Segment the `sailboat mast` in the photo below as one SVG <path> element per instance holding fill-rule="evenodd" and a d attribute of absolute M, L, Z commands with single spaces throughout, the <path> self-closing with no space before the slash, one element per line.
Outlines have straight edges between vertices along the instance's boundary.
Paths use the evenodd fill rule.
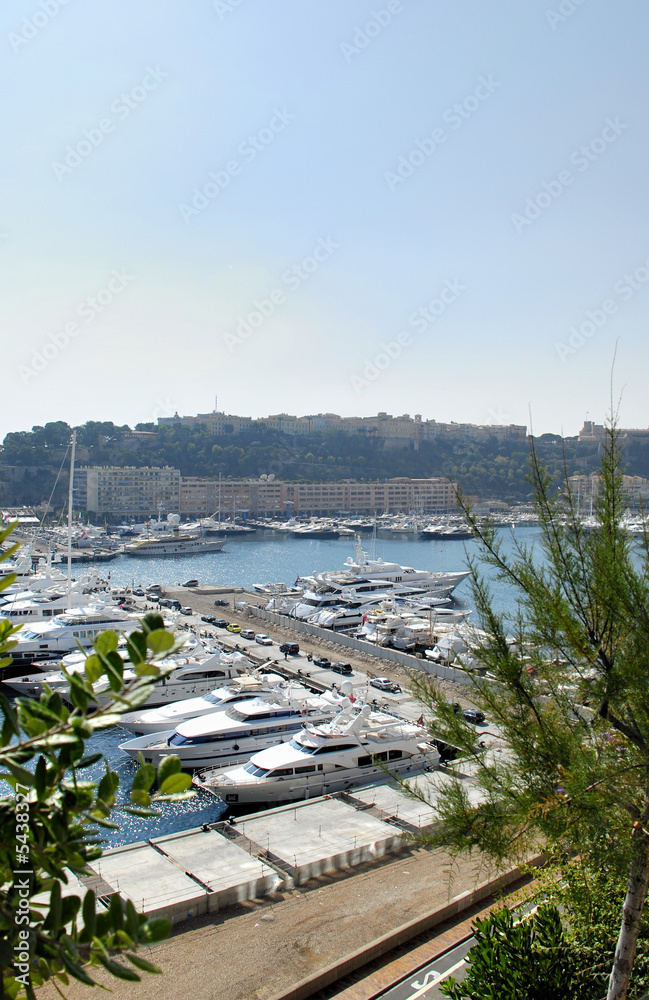
<path fill-rule="evenodd" d="M 73 495 L 74 471 L 76 444 L 76 429 L 72 433 L 68 501 L 68 521 L 67 544 L 67 587 L 68 599 L 71 594 L 71 586 L 72 578 L 71 574 L 72 552 L 72 529 Z"/>

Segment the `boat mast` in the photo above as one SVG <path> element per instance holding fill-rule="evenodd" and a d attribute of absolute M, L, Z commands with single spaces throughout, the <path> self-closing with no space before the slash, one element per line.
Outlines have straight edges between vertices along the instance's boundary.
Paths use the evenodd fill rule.
<path fill-rule="evenodd" d="M 71 444 L 71 452 L 69 482 L 68 501 L 68 520 L 67 543 L 67 594 L 69 599 L 71 595 L 71 585 L 72 579 L 71 574 L 72 552 L 72 529 L 73 495 L 74 471 L 76 444 L 76 430 L 73 430 Z"/>

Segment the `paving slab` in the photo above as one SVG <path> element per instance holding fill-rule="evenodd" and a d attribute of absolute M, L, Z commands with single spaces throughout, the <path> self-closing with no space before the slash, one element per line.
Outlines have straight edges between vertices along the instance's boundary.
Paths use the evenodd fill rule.
<path fill-rule="evenodd" d="M 269 860 L 277 859 L 296 883 L 300 884 L 313 876 L 380 857 L 401 848 L 404 839 L 397 827 L 388 824 L 337 799 L 325 798 L 272 811 L 262 816 L 238 821 L 237 830 L 267 853 Z"/>
<path fill-rule="evenodd" d="M 148 843 L 141 842 L 112 850 L 92 865 L 92 869 L 125 899 L 130 899 L 139 911 L 152 916 L 163 916 L 175 921 L 201 915 L 207 911 L 207 890 L 202 887 L 175 864 Z"/>
<path fill-rule="evenodd" d="M 168 857 L 208 889 L 208 908 L 210 912 L 275 891 L 282 882 L 281 876 L 272 868 L 224 836 L 210 828 L 206 831 L 189 831 L 154 839 L 150 841 Z"/>

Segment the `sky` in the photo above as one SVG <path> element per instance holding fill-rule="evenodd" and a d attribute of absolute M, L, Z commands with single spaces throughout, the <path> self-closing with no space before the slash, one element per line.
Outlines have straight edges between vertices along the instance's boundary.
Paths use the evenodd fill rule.
<path fill-rule="evenodd" d="M 275 413 L 416 414 L 439 421 L 527 424 L 536 433 L 576 434 L 586 418 L 600 422 L 621 396 L 620 423 L 631 428 L 649 425 L 646 315 L 649 304 L 647 4 L 643 0 L 617 5 L 598 0 L 208 0 L 7 0 L 0 12 L 3 155 L 0 159 L 0 302 L 4 383 L 0 435 L 58 419 L 77 425 L 91 419 L 133 424 L 166 416 L 218 410 L 256 417 Z"/>

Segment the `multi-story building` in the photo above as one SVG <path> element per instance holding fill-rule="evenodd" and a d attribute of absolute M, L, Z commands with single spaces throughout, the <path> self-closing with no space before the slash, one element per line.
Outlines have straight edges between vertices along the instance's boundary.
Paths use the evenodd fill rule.
<path fill-rule="evenodd" d="M 384 412 L 368 417 L 344 417 L 331 413 L 318 414 L 299 417 L 283 413 L 255 419 L 215 411 L 208 414 L 199 414 L 195 416 L 158 417 L 158 426 L 180 423 L 190 426 L 202 423 L 212 434 L 237 433 L 261 425 L 290 435 L 307 435 L 329 430 L 352 434 L 360 434 L 384 440 L 388 445 L 395 446 L 413 444 L 417 446 L 421 440 L 431 440 L 443 436 L 479 440 L 495 437 L 499 440 L 526 440 L 527 428 L 523 425 L 477 425 L 454 423 L 439 423 L 434 420 L 422 420 L 421 414 L 393 416 Z"/>
<path fill-rule="evenodd" d="M 603 425 L 596 424 L 596 423 L 587 419 L 579 433 L 579 442 L 595 442 L 600 443 L 605 441 L 609 429 Z M 645 444 L 649 442 L 649 429 L 631 428 L 619 428 L 618 432 L 623 443 L 639 442 L 641 444 Z"/>
<path fill-rule="evenodd" d="M 82 467 L 75 471 L 75 507 L 97 515 L 105 515 L 114 518 L 141 517 L 178 512 L 180 500 L 180 471 L 170 467 L 124 467 L 102 466 L 98 467 Z"/>
<path fill-rule="evenodd" d="M 599 494 L 601 487 L 601 476 L 597 473 L 589 475 L 578 474 L 569 477 L 568 482 L 575 503 L 581 511 L 590 511 Z M 649 479 L 638 476 L 622 475 L 622 488 L 630 506 L 647 508 L 649 501 Z"/>
<path fill-rule="evenodd" d="M 180 486 L 180 513 L 194 516 L 207 516 L 220 510 L 222 517 L 238 516 L 244 513 L 261 516 L 309 514 L 322 515 L 343 511 L 367 514 L 393 513 L 415 511 L 426 513 L 449 511 L 456 508 L 456 484 L 443 477 L 424 479 L 397 478 L 378 482 L 353 482 L 292 483 L 268 479 L 250 480 L 221 480 L 183 477 Z"/>

